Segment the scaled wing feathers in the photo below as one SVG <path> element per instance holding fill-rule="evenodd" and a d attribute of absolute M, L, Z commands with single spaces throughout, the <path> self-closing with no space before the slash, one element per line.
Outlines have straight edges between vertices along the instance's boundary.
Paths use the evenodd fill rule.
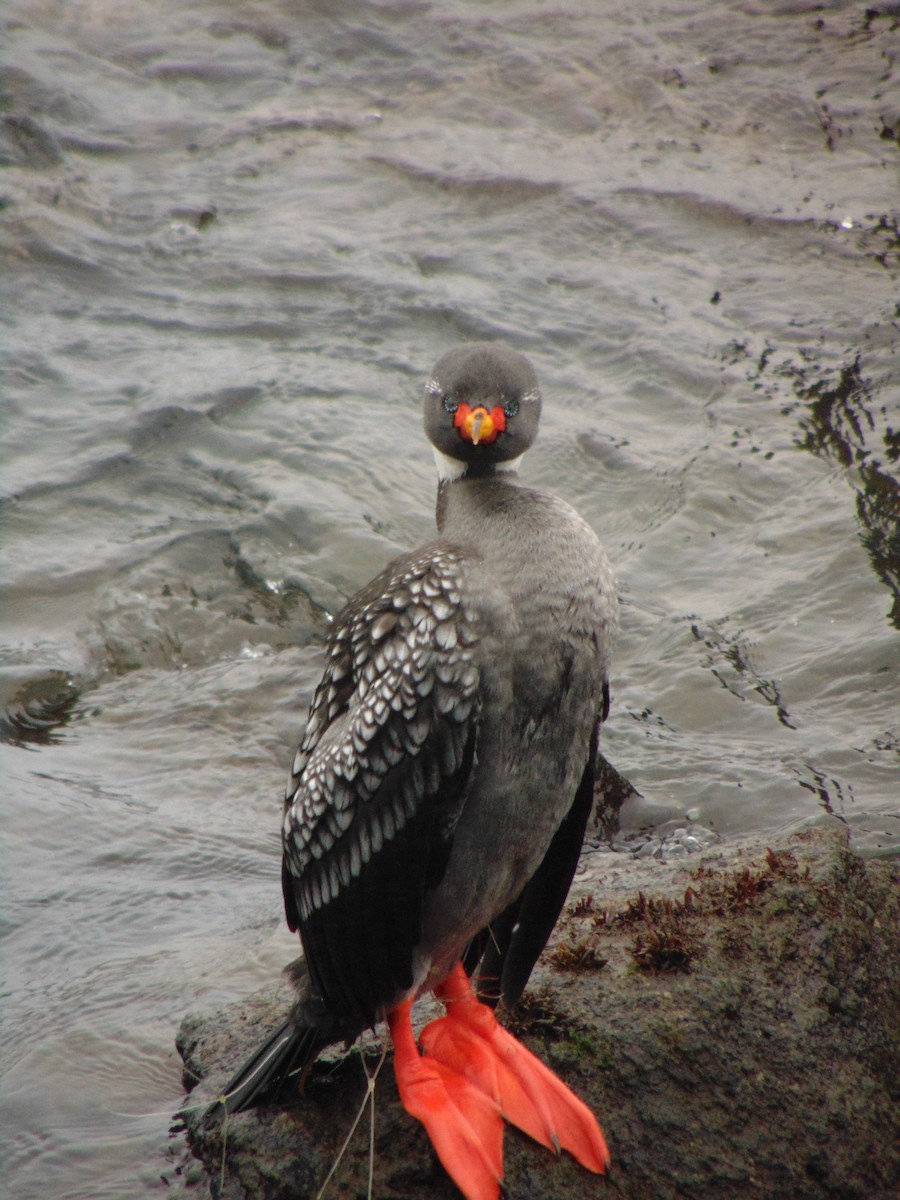
<path fill-rule="evenodd" d="M 444 869 L 474 755 L 478 716 L 479 672 L 474 658 L 475 626 L 460 608 L 460 563 L 451 551 L 426 548 L 414 557 L 397 560 L 356 597 L 335 622 L 328 644 L 328 659 L 286 792 L 283 832 L 285 903 L 290 926 L 301 931 L 312 978 L 325 1000 L 371 1024 L 381 1006 L 412 985 L 412 951 L 421 934 L 422 897 L 426 888 L 436 886 Z"/>

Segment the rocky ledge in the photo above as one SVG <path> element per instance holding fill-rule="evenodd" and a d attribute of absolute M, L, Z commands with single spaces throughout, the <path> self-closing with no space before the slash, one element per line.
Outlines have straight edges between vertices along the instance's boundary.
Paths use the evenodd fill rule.
<path fill-rule="evenodd" d="M 564 915 L 520 1005 L 503 1020 L 583 1097 L 599 1117 L 612 1151 L 613 1167 L 607 1178 L 592 1177 L 565 1156 L 559 1159 L 510 1128 L 505 1137 L 506 1184 L 512 1200 L 709 1198 L 887 1200 L 900 1194 L 900 1153 L 897 1148 L 900 1072 L 900 862 L 860 859 L 833 830 L 810 830 L 767 844 L 738 843 L 667 861 L 596 849 L 586 855 Z M 317 1196 L 361 1107 L 379 1052 L 378 1039 L 317 1064 L 295 1100 L 204 1123 L 201 1105 L 214 1099 L 235 1067 L 287 1010 L 289 992 L 282 986 L 221 1013 L 186 1018 L 178 1038 L 191 1099 L 172 1149 L 189 1146 L 170 1176 L 173 1193 L 235 1200 L 285 1200 Z M 389 1062 L 376 1078 L 374 1141 L 366 1111 L 327 1187 L 325 1197 L 366 1197 L 372 1162 L 372 1195 L 380 1200 L 458 1200 L 459 1194 L 444 1175 L 420 1126 L 401 1109 Z"/>

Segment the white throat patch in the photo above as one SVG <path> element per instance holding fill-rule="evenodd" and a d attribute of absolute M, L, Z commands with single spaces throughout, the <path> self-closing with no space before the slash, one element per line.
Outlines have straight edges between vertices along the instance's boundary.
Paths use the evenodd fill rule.
<path fill-rule="evenodd" d="M 438 475 L 440 481 L 451 481 L 462 477 L 467 469 L 467 464 L 461 461 L 452 458 L 433 447 L 433 453 Z M 518 471 L 524 455 L 515 458 L 495 465 L 496 471 Z"/>

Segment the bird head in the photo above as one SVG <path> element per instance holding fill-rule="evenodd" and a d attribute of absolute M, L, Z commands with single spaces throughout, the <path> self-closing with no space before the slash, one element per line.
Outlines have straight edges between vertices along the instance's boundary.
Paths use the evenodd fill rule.
<path fill-rule="evenodd" d="M 530 447 L 536 436 L 541 407 L 541 399 L 536 375 L 529 361 L 522 355 L 501 344 L 489 343 L 469 343 L 450 349 L 437 362 L 425 387 L 424 420 L 426 434 L 441 457 L 450 460 L 446 477 L 468 474 L 486 474 L 512 464 Z"/>

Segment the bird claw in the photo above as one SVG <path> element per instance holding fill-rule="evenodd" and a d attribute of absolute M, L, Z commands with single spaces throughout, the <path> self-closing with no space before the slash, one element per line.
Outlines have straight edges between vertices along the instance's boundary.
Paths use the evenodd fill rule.
<path fill-rule="evenodd" d="M 443 1166 L 468 1200 L 498 1200 L 502 1187 L 503 1165 L 503 1120 L 498 1104 L 458 1071 L 434 1060 L 422 1058 L 417 1050 L 408 1021 L 408 1006 L 404 1005 L 407 1030 L 400 1027 L 403 1017 L 397 1010 L 389 1017 L 395 1045 L 395 1071 L 401 1100 L 407 1112 L 423 1124 Z"/>
<path fill-rule="evenodd" d="M 422 1031 L 421 1044 L 430 1058 L 463 1075 L 498 1103 L 504 1118 L 559 1155 L 561 1148 L 570 1152 L 583 1166 L 596 1173 L 604 1173 L 611 1159 L 600 1126 L 587 1106 L 538 1058 L 498 1023 L 492 1009 L 476 1000 L 464 971 L 458 966 L 439 991 L 448 1004 L 447 1015 L 432 1022 Z"/>
<path fill-rule="evenodd" d="M 587 1169 L 602 1174 L 611 1160 L 600 1126 L 586 1105 L 543 1063 L 497 1022 L 492 1010 L 477 1000 L 460 964 L 436 992 L 447 1005 L 447 1015 L 431 1022 L 420 1034 L 424 1057 L 418 1052 L 409 1018 L 411 1000 L 399 1005 L 388 1015 L 395 1048 L 395 1069 L 401 1100 L 408 1113 L 422 1122 L 443 1165 L 468 1200 L 497 1200 L 503 1187 L 503 1118 L 557 1154 L 565 1148 Z"/>

